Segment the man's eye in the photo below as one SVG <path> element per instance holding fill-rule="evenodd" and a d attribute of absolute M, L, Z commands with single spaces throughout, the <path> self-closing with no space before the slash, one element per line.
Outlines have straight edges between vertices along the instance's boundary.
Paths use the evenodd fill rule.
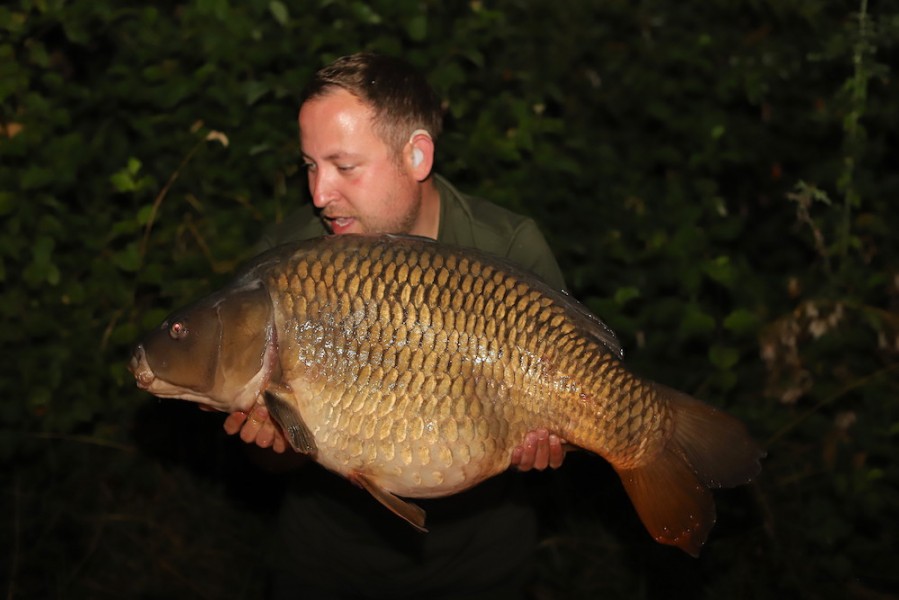
<path fill-rule="evenodd" d="M 337 169 L 342 172 L 347 172 L 352 171 L 355 167 L 355 165 L 337 165 Z"/>
<path fill-rule="evenodd" d="M 314 171 L 315 169 L 315 164 L 310 162 L 303 162 L 302 164 L 302 168 L 306 169 L 308 171 Z"/>

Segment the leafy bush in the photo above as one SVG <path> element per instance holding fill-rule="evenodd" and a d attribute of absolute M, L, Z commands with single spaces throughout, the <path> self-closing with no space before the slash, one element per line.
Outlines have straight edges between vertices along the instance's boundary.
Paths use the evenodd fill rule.
<path fill-rule="evenodd" d="M 138 393 L 124 367 L 130 344 L 168 311 L 220 283 L 249 253 L 262 228 L 305 200 L 294 126 L 297 93 L 314 70 L 337 56 L 365 48 L 404 56 L 425 70 L 447 104 L 446 126 L 437 166 L 461 187 L 538 218 L 557 253 L 572 291 L 620 332 L 632 368 L 742 416 L 769 450 L 763 475 L 756 486 L 719 495 L 719 522 L 702 560 L 688 560 L 647 540 L 615 486 L 598 462 L 572 456 L 561 472 L 534 477 L 557 490 L 541 551 L 541 597 L 659 597 L 671 587 L 696 596 L 864 597 L 895 590 L 897 495 L 897 378 L 899 274 L 896 269 L 897 91 L 889 66 L 896 64 L 899 12 L 887 2 L 849 8 L 820 0 L 729 2 L 426 3 L 409 0 L 304 3 L 213 0 L 141 3 L 20 0 L 0 8 L 0 313 L 3 317 L 0 434 L 10 597 L 186 596 L 261 595 L 265 558 L 250 548 L 264 535 L 279 479 L 257 472 L 214 417 Z"/>

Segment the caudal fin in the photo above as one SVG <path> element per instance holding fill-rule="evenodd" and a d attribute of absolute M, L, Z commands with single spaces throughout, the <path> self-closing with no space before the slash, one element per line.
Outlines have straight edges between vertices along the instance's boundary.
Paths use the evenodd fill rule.
<path fill-rule="evenodd" d="M 658 542 L 676 546 L 694 556 L 698 555 L 716 519 L 714 502 L 709 488 L 736 486 L 750 482 L 760 471 L 760 459 L 766 454 L 750 437 L 742 423 L 733 417 L 678 391 L 656 384 L 658 395 L 667 402 L 672 412 L 673 431 L 665 447 L 648 463 L 639 467 L 618 472 L 633 504 L 645 527 Z"/>

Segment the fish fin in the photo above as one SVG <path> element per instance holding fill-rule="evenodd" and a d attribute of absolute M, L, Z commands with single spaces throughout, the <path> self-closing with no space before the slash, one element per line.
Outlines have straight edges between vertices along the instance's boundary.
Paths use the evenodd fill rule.
<path fill-rule="evenodd" d="M 349 478 L 354 482 L 361 486 L 383 505 L 392 512 L 405 520 L 418 530 L 422 532 L 428 531 L 425 527 L 426 512 L 416 504 L 404 500 L 386 490 L 374 483 L 364 475 L 354 471 Z"/>
<path fill-rule="evenodd" d="M 694 556 L 698 555 L 716 519 L 714 502 L 709 488 L 728 487 L 749 483 L 760 471 L 760 460 L 765 454 L 749 435 L 741 422 L 727 414 L 678 391 L 656 384 L 660 398 L 666 401 L 672 412 L 673 431 L 664 448 L 646 464 L 633 469 L 620 469 L 619 474 L 640 518 L 650 533 L 658 542 L 676 546 Z"/>
<path fill-rule="evenodd" d="M 303 420 L 299 410 L 289 401 L 290 388 L 283 385 L 275 384 L 270 382 L 265 392 L 265 404 L 271 416 L 283 429 L 290 444 L 296 452 L 307 454 L 314 454 L 317 450 L 314 436 Z"/>
<path fill-rule="evenodd" d="M 697 557 L 716 519 L 715 508 L 711 493 L 697 478 L 681 456 L 667 447 L 652 462 L 637 468 L 619 471 L 619 475 L 630 498 L 643 524 L 657 542 L 677 546 L 692 556 Z"/>
<path fill-rule="evenodd" d="M 673 415 L 674 430 L 671 440 L 681 451 L 701 482 L 710 488 L 732 487 L 748 483 L 756 477 L 761 469 L 760 461 L 767 454 L 749 434 L 742 422 L 723 411 L 701 402 L 684 393 L 655 383 L 659 395 L 667 399 Z"/>

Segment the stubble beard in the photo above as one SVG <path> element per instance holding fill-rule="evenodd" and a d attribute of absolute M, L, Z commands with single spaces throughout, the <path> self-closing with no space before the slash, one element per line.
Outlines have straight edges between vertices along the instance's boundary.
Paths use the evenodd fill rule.
<path fill-rule="evenodd" d="M 385 222 L 373 233 L 392 234 L 411 234 L 414 228 L 418 223 L 422 208 L 422 190 L 417 185 L 413 191 L 413 201 L 406 212 L 402 215 L 398 216 L 395 220 Z M 398 202 L 397 198 L 392 198 L 390 202 L 394 204 Z"/>
<path fill-rule="evenodd" d="M 403 220 L 398 231 L 404 234 L 410 234 L 418 222 L 421 212 L 421 192 L 418 190 L 413 204 Z"/>

